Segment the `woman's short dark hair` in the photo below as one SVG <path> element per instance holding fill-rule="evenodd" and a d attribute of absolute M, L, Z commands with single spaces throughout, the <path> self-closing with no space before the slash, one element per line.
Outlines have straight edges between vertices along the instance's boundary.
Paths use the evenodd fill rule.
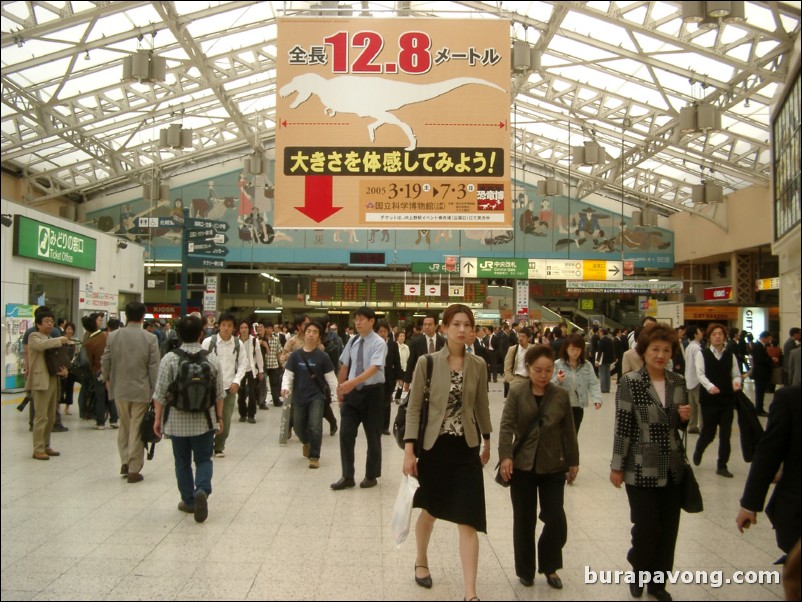
<path fill-rule="evenodd" d="M 583 352 L 578 359 L 578 364 L 581 365 L 585 362 L 585 341 L 581 334 L 572 334 L 565 338 L 559 353 L 561 359 L 567 363 L 569 362 L 568 349 L 571 346 L 581 348 Z"/>
<path fill-rule="evenodd" d="M 67 321 L 64 325 L 63 329 L 66 334 L 66 329 L 71 327 L 74 334 L 76 331 L 76 325 L 72 322 L 71 321 Z"/>
<path fill-rule="evenodd" d="M 443 318 L 443 322 L 447 327 L 451 322 L 457 313 L 464 313 L 468 316 L 469 322 L 472 328 L 475 328 L 475 319 L 472 310 L 464 304 L 452 304 L 444 311 Z"/>
<path fill-rule="evenodd" d="M 525 355 L 524 361 L 526 366 L 529 366 L 540 358 L 545 357 L 553 362 L 554 360 L 554 355 L 550 345 L 534 345 L 529 347 Z"/>
<path fill-rule="evenodd" d="M 678 349 L 678 336 L 675 330 L 669 325 L 665 323 L 648 324 L 642 328 L 637 339 L 637 343 L 635 349 L 637 354 L 642 357 L 644 356 L 646 351 L 651 344 L 656 341 L 663 341 L 669 343 L 672 348 L 672 355 L 677 353 Z"/>

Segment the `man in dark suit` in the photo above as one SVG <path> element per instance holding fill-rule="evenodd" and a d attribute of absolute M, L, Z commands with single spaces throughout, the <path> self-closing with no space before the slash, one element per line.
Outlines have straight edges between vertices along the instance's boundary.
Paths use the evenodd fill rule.
<path fill-rule="evenodd" d="M 802 475 L 800 468 L 802 429 L 802 407 L 799 402 L 802 388 L 798 385 L 778 389 L 774 396 L 765 433 L 758 443 L 740 503 L 741 507 L 736 520 L 740 532 L 756 522 L 756 513 L 761 511 L 769 488 L 778 470 L 782 464 L 782 474 L 765 512 L 775 528 L 778 546 L 787 554 L 800 538 L 802 498 Z"/>
<path fill-rule="evenodd" d="M 498 344 L 498 340 L 496 337 L 495 329 L 492 325 L 487 328 L 487 335 L 485 339 L 484 345 L 488 353 L 489 372 L 493 382 L 497 382 L 498 366 L 498 361 L 496 349 L 496 345 Z"/>
<path fill-rule="evenodd" d="M 477 326 L 475 330 L 468 333 L 466 337 L 466 353 L 472 353 L 483 359 L 487 367 L 488 377 L 488 384 L 490 381 L 490 359 L 489 352 L 482 343 L 479 337 L 481 327 Z"/>
<path fill-rule="evenodd" d="M 390 426 L 392 402 L 393 396 L 397 383 L 403 379 L 403 373 L 401 367 L 398 343 L 392 340 L 390 326 L 386 321 L 380 321 L 377 330 L 378 335 L 387 342 L 387 351 L 384 370 L 385 377 L 384 388 L 384 401 L 385 415 L 383 425 L 383 435 L 391 435 Z"/>
<path fill-rule="evenodd" d="M 428 315 L 423 319 L 422 328 L 422 333 L 414 337 L 408 345 L 410 349 L 410 354 L 407 365 L 407 369 L 404 378 L 404 391 L 408 391 L 417 362 L 419 357 L 439 350 L 444 346 L 446 341 L 444 337 L 438 333 L 438 321 L 435 315 Z"/>
<path fill-rule="evenodd" d="M 768 416 L 764 408 L 764 396 L 771 378 L 773 366 L 773 362 L 767 351 L 766 347 L 771 340 L 771 332 L 765 331 L 759 335 L 759 340 L 753 343 L 752 348 L 752 376 L 755 386 L 755 404 L 758 415 L 763 416 Z"/>

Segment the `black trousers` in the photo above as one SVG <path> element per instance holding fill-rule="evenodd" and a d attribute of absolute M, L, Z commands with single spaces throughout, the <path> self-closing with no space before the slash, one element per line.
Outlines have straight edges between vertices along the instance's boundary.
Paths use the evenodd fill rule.
<path fill-rule="evenodd" d="M 674 485 L 670 475 L 666 487 L 637 487 L 627 484 L 626 489 L 630 507 L 632 545 L 626 557 L 635 571 L 651 572 L 654 583 L 654 573 L 672 570 L 681 509 L 681 485 Z M 664 589 L 665 578 L 663 584 L 648 587 L 649 592 Z"/>
<path fill-rule="evenodd" d="M 493 382 L 497 382 L 497 377 L 499 373 L 498 367 L 499 365 L 499 361 L 496 354 L 494 350 L 490 352 L 490 358 L 489 367 L 490 377 L 489 381 L 492 379 Z"/>
<path fill-rule="evenodd" d="M 382 425 L 385 413 L 384 408 L 384 382 L 376 385 L 366 386 L 359 390 L 355 390 L 345 396 L 341 411 L 340 444 L 342 477 L 354 479 L 355 447 L 356 440 L 360 424 L 362 424 L 367 441 L 367 454 L 365 474 L 365 478 L 374 479 L 381 476 L 382 453 L 381 440 Z"/>
<path fill-rule="evenodd" d="M 576 432 L 578 436 L 580 428 L 584 415 L 584 408 L 580 407 L 576 407 L 572 406 L 571 408 L 573 416 L 575 427 Z"/>
<path fill-rule="evenodd" d="M 393 398 L 395 390 L 395 381 L 393 381 L 392 386 L 387 389 L 387 383 L 385 383 L 383 405 L 384 409 L 383 426 L 383 431 L 390 431 L 390 426 L 392 410 Z"/>
<path fill-rule="evenodd" d="M 240 387 L 238 391 L 238 407 L 240 417 L 247 417 L 251 418 L 255 417 L 257 409 L 257 401 L 259 385 L 257 378 L 249 371 L 244 376 Z"/>
<path fill-rule="evenodd" d="M 718 428 L 719 434 L 718 469 L 726 468 L 731 454 L 731 436 L 734 408 L 732 404 L 702 403 L 701 408 L 703 426 L 696 447 L 696 455 L 701 457 L 709 444 L 714 440 Z"/>
<path fill-rule="evenodd" d="M 537 543 L 538 572 L 549 575 L 562 568 L 562 551 L 567 539 L 567 523 L 564 508 L 564 496 L 565 476 L 563 472 L 543 475 L 530 471 L 514 470 L 510 490 L 514 519 L 513 530 L 516 576 L 530 581 L 534 579 L 536 563 L 535 536 L 535 527 L 538 516 L 543 523 L 543 527 Z M 538 515 L 538 495 L 540 502 L 540 514 Z"/>
<path fill-rule="evenodd" d="M 756 411 L 765 413 L 764 402 L 765 393 L 767 392 L 771 378 L 770 375 L 765 377 L 753 377 L 755 390 L 755 401 Z"/>
<path fill-rule="evenodd" d="M 266 371 L 270 389 L 272 401 L 273 405 L 278 405 L 280 402 L 279 398 L 280 396 L 280 389 L 282 373 L 282 368 L 268 368 Z"/>
<path fill-rule="evenodd" d="M 332 405 L 330 399 L 328 400 L 324 400 L 324 418 L 330 425 L 330 427 L 335 428 L 337 427 L 337 420 L 334 414 L 332 409 Z"/>

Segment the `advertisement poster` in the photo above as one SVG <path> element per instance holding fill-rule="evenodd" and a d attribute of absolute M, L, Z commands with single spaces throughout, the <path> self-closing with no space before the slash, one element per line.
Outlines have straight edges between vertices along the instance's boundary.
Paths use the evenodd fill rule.
<path fill-rule="evenodd" d="M 276 186 L 285 201 L 275 208 L 277 227 L 306 228 L 441 228 L 464 229 L 509 227 L 512 223 L 509 168 L 510 33 L 506 21 L 426 19 L 321 19 L 287 18 L 278 20 L 277 74 Z"/>
<path fill-rule="evenodd" d="M 34 311 L 37 306 L 31 305 L 7 304 L 4 317 L 5 327 L 3 382 L 3 390 L 22 389 L 25 383 L 23 345 L 23 335 L 28 328 L 34 325 Z"/>

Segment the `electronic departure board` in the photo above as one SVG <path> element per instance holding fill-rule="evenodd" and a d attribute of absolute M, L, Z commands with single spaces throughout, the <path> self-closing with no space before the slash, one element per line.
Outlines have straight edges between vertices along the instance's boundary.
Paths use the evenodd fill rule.
<path fill-rule="evenodd" d="M 345 281 L 323 280 L 313 279 L 311 283 L 310 298 L 311 301 L 335 301 L 364 302 L 369 300 L 367 296 L 368 286 L 367 281 Z"/>
<path fill-rule="evenodd" d="M 448 287 L 444 284 L 441 289 L 442 293 L 439 297 L 415 296 L 405 296 L 404 282 L 391 282 L 369 279 L 365 281 L 337 281 L 325 279 L 313 279 L 311 284 L 310 301 L 361 302 L 413 302 L 417 300 L 422 303 L 431 302 L 450 302 L 483 303 L 486 297 L 486 285 L 482 283 L 465 283 L 464 297 L 448 297 Z"/>

